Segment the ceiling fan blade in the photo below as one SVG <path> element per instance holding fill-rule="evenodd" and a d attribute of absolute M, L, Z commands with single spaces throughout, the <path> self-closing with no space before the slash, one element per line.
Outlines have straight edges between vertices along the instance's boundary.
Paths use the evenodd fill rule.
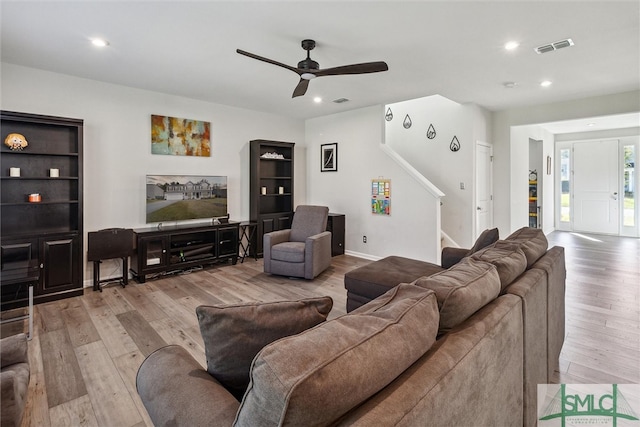
<path fill-rule="evenodd" d="M 258 60 L 265 62 L 288 69 L 294 72 L 299 75 L 301 72 L 296 68 L 274 60 L 256 55 L 249 52 L 244 51 L 240 49 L 236 49 L 236 52 L 242 55 Z"/>
<path fill-rule="evenodd" d="M 302 79 L 300 81 L 294 90 L 292 97 L 293 98 L 297 97 L 302 96 L 306 93 L 309 83 L 310 80 Z"/>
<path fill-rule="evenodd" d="M 360 74 L 373 73 L 387 71 L 388 67 L 386 63 L 382 61 L 373 62 L 349 65 L 323 69 L 313 72 L 314 75 L 318 77 L 322 76 L 337 75 Z"/>

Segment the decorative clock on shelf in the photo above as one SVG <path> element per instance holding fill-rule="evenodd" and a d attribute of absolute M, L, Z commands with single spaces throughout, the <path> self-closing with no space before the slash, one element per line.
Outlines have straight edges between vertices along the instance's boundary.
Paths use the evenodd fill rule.
<path fill-rule="evenodd" d="M 532 181 L 537 181 L 537 170 L 531 170 L 529 174 L 529 180 Z"/>

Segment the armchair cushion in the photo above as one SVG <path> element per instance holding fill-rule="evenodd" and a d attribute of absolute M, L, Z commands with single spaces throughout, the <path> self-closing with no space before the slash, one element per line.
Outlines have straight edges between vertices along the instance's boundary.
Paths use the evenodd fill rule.
<path fill-rule="evenodd" d="M 303 242 L 309 237 L 320 233 L 326 231 L 329 209 L 325 206 L 302 205 L 297 207 L 292 221 L 291 228 L 290 241 Z"/>
<path fill-rule="evenodd" d="M 300 263 L 304 262 L 305 258 L 305 242 L 284 242 L 276 245 L 271 248 L 271 260 L 277 260 L 287 262 L 291 262 Z"/>
<path fill-rule="evenodd" d="M 207 371 L 231 392 L 239 401 L 249 384 L 249 374 L 251 363 L 257 353 L 266 345 L 278 339 L 299 333 L 324 321 L 332 308 L 333 302 L 329 296 L 296 301 L 254 302 L 232 305 L 198 306 L 196 311 L 204 343 L 207 362 Z"/>

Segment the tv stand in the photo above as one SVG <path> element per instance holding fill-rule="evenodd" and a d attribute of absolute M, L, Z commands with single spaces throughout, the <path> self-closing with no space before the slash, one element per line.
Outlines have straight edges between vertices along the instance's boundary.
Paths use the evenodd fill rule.
<path fill-rule="evenodd" d="M 138 282 L 142 283 L 146 282 L 146 276 L 166 273 L 168 271 L 191 268 L 197 266 L 230 261 L 235 265 L 238 258 L 239 222 L 229 222 L 221 224 L 167 226 L 138 229 L 134 230 L 136 248 L 132 257 L 131 272 Z"/>

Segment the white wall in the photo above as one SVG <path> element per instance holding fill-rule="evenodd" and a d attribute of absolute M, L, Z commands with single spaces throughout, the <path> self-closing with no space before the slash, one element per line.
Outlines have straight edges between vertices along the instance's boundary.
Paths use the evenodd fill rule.
<path fill-rule="evenodd" d="M 501 235 L 515 230 L 522 225 L 521 218 L 526 218 L 526 206 L 527 194 L 525 171 L 529 163 L 522 156 L 521 147 L 516 143 L 512 141 L 512 127 L 558 121 L 626 113 L 640 111 L 640 91 L 632 91 L 623 93 L 575 100 L 571 101 L 505 110 L 494 113 L 492 126 L 494 147 L 494 217 L 495 223 L 500 229 Z M 519 138 L 519 141 L 526 141 L 528 151 L 528 137 Z"/>
<path fill-rule="evenodd" d="M 439 218 L 436 198 L 382 150 L 383 136 L 383 106 L 374 106 L 306 121 L 306 140 L 308 145 L 307 186 L 308 202 L 316 204 L 327 204 L 331 212 L 344 213 L 346 217 L 346 250 L 350 253 L 375 259 L 390 255 L 404 256 L 434 262 L 439 261 Z M 391 179 L 391 216 L 375 215 L 371 213 L 371 179 L 381 178 Z M 338 142 L 338 172 L 320 172 L 320 146 L 324 144 Z M 362 235 L 367 235 L 367 244 L 362 242 Z"/>
<path fill-rule="evenodd" d="M 490 142 L 486 111 L 472 104 L 462 105 L 439 95 L 426 97 L 392 104 L 385 106 L 385 113 L 389 108 L 393 114 L 393 120 L 385 122 L 385 143 L 404 158 L 423 175 L 445 193 L 442 206 L 442 230 L 462 247 L 470 247 L 475 239 L 474 232 L 475 207 L 474 192 L 474 153 L 476 141 Z M 460 144 L 460 151 L 454 152 L 449 148 L 454 135 Z M 430 125 L 434 127 L 436 134 L 435 138 L 429 140 L 426 135 Z M 413 124 L 409 129 L 404 128 L 403 121 L 408 114 Z"/>
<path fill-rule="evenodd" d="M 1 109 L 6 110 L 84 119 L 84 232 L 113 227 L 145 227 L 145 174 L 181 174 L 224 175 L 228 177 L 228 208 L 232 221 L 249 219 L 249 140 L 254 139 L 268 139 L 296 142 L 295 189 L 295 204 L 306 202 L 306 150 L 304 146 L 304 121 L 159 93 L 146 91 L 2 63 L 1 74 Z M 212 156 L 207 158 L 152 155 L 150 144 L 150 114 L 156 114 L 207 121 L 211 122 Z M 85 279 L 91 278 L 92 266 L 85 269 Z"/>

